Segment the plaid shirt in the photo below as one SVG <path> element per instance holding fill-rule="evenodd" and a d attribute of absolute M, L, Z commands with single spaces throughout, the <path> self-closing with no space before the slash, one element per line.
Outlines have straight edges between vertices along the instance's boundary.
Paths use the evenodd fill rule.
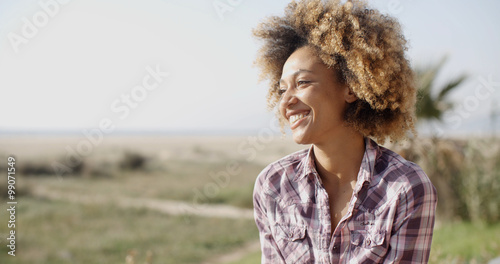
<path fill-rule="evenodd" d="M 254 192 L 254 210 L 255 220 L 260 233 L 262 256 L 262 263 L 427 263 L 429 256 L 432 237 L 437 196 L 436 190 L 429 179 L 419 166 L 404 159 L 396 153 L 377 145 L 374 141 L 366 138 L 366 147 L 354 191 L 349 204 L 348 213 L 339 221 L 332 236 L 328 195 L 315 168 L 312 147 L 292 154 L 271 164 L 262 171 L 256 181 Z"/>

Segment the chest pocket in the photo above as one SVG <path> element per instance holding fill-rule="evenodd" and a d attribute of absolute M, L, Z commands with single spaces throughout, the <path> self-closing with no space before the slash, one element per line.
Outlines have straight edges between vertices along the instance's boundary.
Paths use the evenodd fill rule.
<path fill-rule="evenodd" d="M 274 237 L 282 255 L 285 259 L 286 263 L 312 263 L 311 257 L 312 249 L 310 244 L 310 240 L 307 236 L 307 230 L 305 226 L 295 225 L 288 225 L 279 223 L 275 225 L 275 233 Z"/>
<path fill-rule="evenodd" d="M 366 249 L 370 249 L 379 246 L 384 246 L 385 241 L 386 233 L 385 231 L 367 230 L 354 230 L 352 231 L 351 232 L 351 244 L 356 247 L 361 247 Z"/>
<path fill-rule="evenodd" d="M 358 212 L 349 226 L 350 232 L 350 252 L 359 260 L 377 260 L 375 263 L 382 261 L 389 248 L 389 240 L 388 235 L 390 235 L 390 229 L 388 232 L 386 224 L 384 226 L 383 216 L 380 212 L 372 211 L 358 211 Z"/>
<path fill-rule="evenodd" d="M 388 242 L 386 238 L 386 231 L 381 231 L 374 229 L 369 230 L 352 230 L 350 234 L 351 235 L 350 244 L 351 249 L 350 254 L 354 257 L 361 262 L 367 261 L 369 260 L 374 262 L 372 263 L 378 263 L 382 262 L 385 257 L 387 253 L 388 247 Z"/>
<path fill-rule="evenodd" d="M 294 225 L 288 226 L 280 224 L 276 224 L 276 237 L 277 237 L 288 242 L 292 242 L 304 239 L 306 234 L 306 229 L 305 227 L 297 226 L 292 226 Z"/>
<path fill-rule="evenodd" d="M 302 204 L 298 201 L 295 201 L 281 204 L 279 210 L 279 216 L 274 225 L 274 235 L 275 241 L 286 263 L 313 263 L 313 249 L 310 234 L 307 229 L 306 222 L 303 215 L 305 211 L 304 210 L 307 206 Z"/>

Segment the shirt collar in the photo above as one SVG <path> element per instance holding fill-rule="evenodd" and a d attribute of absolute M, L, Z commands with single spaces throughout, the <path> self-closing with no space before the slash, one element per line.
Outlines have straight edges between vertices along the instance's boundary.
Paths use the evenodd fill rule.
<path fill-rule="evenodd" d="M 299 181 L 303 179 L 305 177 L 311 174 L 317 174 L 317 173 L 313 156 L 313 146 L 312 144 L 307 152 L 307 153 L 300 161 L 297 168 L 297 172 L 294 178 L 294 181 Z"/>
<path fill-rule="evenodd" d="M 375 163 L 380 150 L 378 144 L 371 139 L 366 137 L 365 140 L 365 150 L 358 175 L 357 181 L 359 186 L 362 186 L 364 182 L 370 183 L 373 175 Z M 315 174 L 319 176 L 317 172 L 313 156 L 313 146 L 311 145 L 307 153 L 300 161 L 297 168 L 297 173 L 294 178 L 294 181 L 299 181 L 311 174 Z"/>
<path fill-rule="evenodd" d="M 365 152 L 361 164 L 357 180 L 361 185 L 365 182 L 371 183 L 372 178 L 374 174 L 374 169 L 377 158 L 380 152 L 380 148 L 378 144 L 369 138 L 365 138 Z"/>

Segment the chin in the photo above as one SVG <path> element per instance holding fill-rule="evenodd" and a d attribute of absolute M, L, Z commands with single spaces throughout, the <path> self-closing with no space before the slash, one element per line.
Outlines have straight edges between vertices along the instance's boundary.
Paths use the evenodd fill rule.
<path fill-rule="evenodd" d="M 305 135 L 301 134 L 297 134 L 293 133 L 292 137 L 295 143 L 305 145 L 310 144 L 312 143 L 310 139 Z"/>

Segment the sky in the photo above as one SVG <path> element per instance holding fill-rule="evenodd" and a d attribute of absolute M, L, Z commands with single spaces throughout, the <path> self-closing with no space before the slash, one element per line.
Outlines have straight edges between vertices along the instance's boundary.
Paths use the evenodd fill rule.
<path fill-rule="evenodd" d="M 266 82 L 258 82 L 258 69 L 252 66 L 260 43 L 252 37 L 251 30 L 266 17 L 281 14 L 289 1 L 239 0 L 43 0 L 1 0 L 0 5 L 0 85 L 2 94 L 0 104 L 0 133 L 58 133 L 67 131 L 78 132 L 101 129 L 116 133 L 122 131 L 159 132 L 236 133 L 258 131 L 270 126 L 273 116 L 266 108 Z M 398 19 L 410 44 L 408 55 L 413 66 L 424 66 L 437 61 L 446 55 L 448 59 L 437 81 L 438 86 L 463 73 L 469 77 L 450 97 L 457 107 L 446 114 L 444 121 L 436 127 L 447 133 L 475 133 L 493 130 L 490 116 L 495 103 L 500 107 L 500 2 L 483 0 L 479 1 L 382 0 L 369 2 L 375 8 Z"/>

